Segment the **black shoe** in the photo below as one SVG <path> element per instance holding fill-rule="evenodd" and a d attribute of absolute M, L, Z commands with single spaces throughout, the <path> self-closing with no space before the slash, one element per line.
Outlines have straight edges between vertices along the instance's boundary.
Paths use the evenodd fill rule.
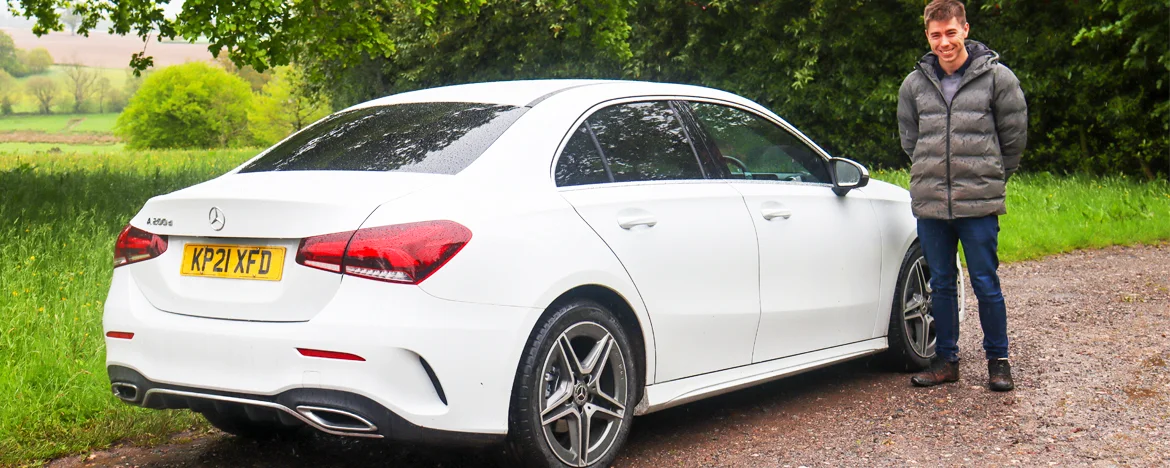
<path fill-rule="evenodd" d="M 944 383 L 959 381 L 959 361 L 948 362 L 938 358 L 935 358 L 928 369 L 912 377 L 911 381 L 913 385 L 921 387 L 928 387 Z"/>
<path fill-rule="evenodd" d="M 994 359 L 988 360 L 989 388 L 994 391 L 1000 391 L 1002 392 L 1014 390 L 1014 384 L 1011 372 L 1011 367 L 1007 358 L 1002 359 Z"/>

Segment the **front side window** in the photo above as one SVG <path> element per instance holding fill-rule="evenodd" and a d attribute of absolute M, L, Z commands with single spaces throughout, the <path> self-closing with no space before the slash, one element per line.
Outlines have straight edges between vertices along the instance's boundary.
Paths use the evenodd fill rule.
<path fill-rule="evenodd" d="M 363 108 L 330 116 L 272 148 L 264 155 L 242 168 L 240 172 L 332 170 L 345 171 L 397 171 L 442 174 L 456 174 L 471 164 L 508 128 L 523 114 L 526 109 L 512 106 L 474 103 L 456 103 L 436 102 L 402 104 Z"/>
<path fill-rule="evenodd" d="M 787 130 L 759 116 L 734 107 L 693 101 L 690 105 L 695 117 L 703 128 L 714 140 L 716 157 L 724 162 L 732 178 L 827 183 L 831 183 L 826 162 L 808 145 Z"/>

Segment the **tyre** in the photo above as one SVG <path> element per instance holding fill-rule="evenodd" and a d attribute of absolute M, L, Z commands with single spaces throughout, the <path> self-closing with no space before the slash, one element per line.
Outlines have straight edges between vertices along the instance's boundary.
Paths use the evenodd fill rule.
<path fill-rule="evenodd" d="M 907 371 L 917 371 L 926 368 L 934 356 L 937 339 L 932 312 L 931 290 L 929 284 L 930 272 L 920 246 L 916 242 L 904 256 L 898 278 L 893 301 L 888 332 L 889 348 L 884 357 L 887 363 L 898 370 Z"/>
<path fill-rule="evenodd" d="M 556 305 L 536 327 L 522 356 L 513 388 L 509 425 L 509 445 L 513 456 L 525 466 L 603 467 L 612 463 L 629 434 L 640 381 L 630 340 L 614 314 L 601 305 L 590 300 L 579 299 Z"/>
<path fill-rule="evenodd" d="M 201 411 L 203 416 L 211 425 L 224 432 L 234 436 L 248 439 L 259 440 L 290 437 L 299 430 L 301 426 L 288 426 L 276 422 L 254 421 L 248 418 L 242 409 L 238 411 L 219 411 L 212 409 Z"/>

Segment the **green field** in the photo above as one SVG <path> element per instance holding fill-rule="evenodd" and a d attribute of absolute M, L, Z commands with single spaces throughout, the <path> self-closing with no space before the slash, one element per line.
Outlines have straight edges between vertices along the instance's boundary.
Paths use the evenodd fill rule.
<path fill-rule="evenodd" d="M 148 198 L 215 177 L 257 153 L 255 149 L 222 151 L 126 151 L 91 154 L 0 154 L 0 259 L 0 336 L 0 394 L 7 397 L 0 401 L 0 465 L 31 462 L 62 455 L 79 453 L 121 440 L 150 442 L 188 427 L 206 427 L 190 413 L 151 411 L 124 405 L 110 394 L 104 366 L 101 314 L 110 279 L 114 237 Z M 1120 178 L 1059 177 L 1023 174 L 1012 179 L 1008 215 L 1003 222 L 1001 257 L 1006 260 L 1020 260 L 1078 248 L 1170 239 L 1170 183 L 1146 183 Z M 909 178 L 905 172 L 876 173 L 876 177 L 905 186 Z"/>
<path fill-rule="evenodd" d="M 112 133 L 119 113 L 105 113 L 103 114 L 56 114 L 42 115 L 38 114 L 6 116 L 0 117 L 0 133 L 14 131 L 38 131 L 46 133 Z"/>

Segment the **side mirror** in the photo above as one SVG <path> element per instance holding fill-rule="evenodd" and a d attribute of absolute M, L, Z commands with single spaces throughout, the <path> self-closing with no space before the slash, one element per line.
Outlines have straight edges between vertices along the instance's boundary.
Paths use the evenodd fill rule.
<path fill-rule="evenodd" d="M 869 173 L 865 167 L 854 161 L 842 158 L 833 158 L 829 161 L 834 180 L 833 183 L 833 192 L 839 196 L 844 196 L 852 189 L 866 186 L 870 179 Z"/>

